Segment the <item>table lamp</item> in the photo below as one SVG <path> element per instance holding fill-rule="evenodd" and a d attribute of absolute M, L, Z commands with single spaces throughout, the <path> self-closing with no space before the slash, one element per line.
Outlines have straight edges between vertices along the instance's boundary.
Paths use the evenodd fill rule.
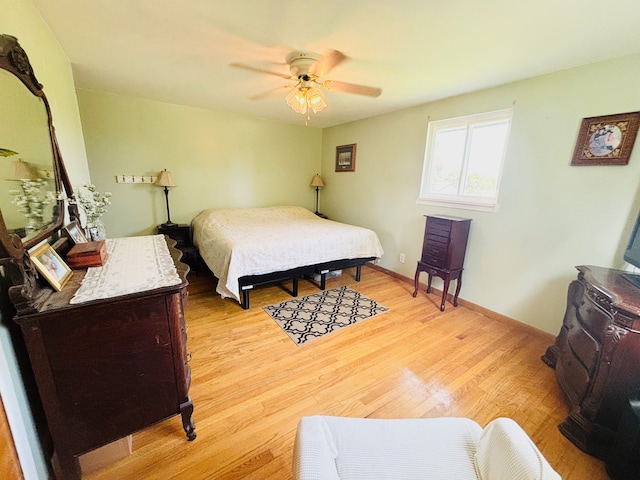
<path fill-rule="evenodd" d="M 177 186 L 174 181 L 172 177 L 170 172 L 164 169 L 160 174 L 155 184 L 157 186 L 164 187 L 164 191 L 166 200 L 167 218 L 167 222 L 162 224 L 162 227 L 174 227 L 178 225 L 170 220 L 170 215 L 169 201 L 168 199 L 169 191 L 169 187 L 173 187 Z"/>
<path fill-rule="evenodd" d="M 320 187 L 324 187 L 325 185 L 320 175 L 316 174 L 312 179 L 310 186 L 315 187 L 316 191 L 316 196 L 315 213 L 316 215 L 320 215 L 318 210 L 319 202 L 319 189 Z"/>

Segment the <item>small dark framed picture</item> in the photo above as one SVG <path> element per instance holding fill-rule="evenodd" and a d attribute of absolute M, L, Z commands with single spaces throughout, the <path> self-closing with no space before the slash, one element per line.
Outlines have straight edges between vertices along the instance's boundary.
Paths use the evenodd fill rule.
<path fill-rule="evenodd" d="M 28 251 L 30 259 L 37 269 L 56 291 L 60 291 L 72 275 L 72 271 L 68 266 L 51 246 L 45 240 Z"/>
<path fill-rule="evenodd" d="M 640 112 L 627 113 L 605 116 L 583 118 L 571 165 L 583 166 L 588 165 L 624 165 L 628 164 L 637 134 L 640 121 Z"/>
<path fill-rule="evenodd" d="M 88 241 L 81 228 L 77 221 L 74 221 L 67 225 L 63 228 L 64 234 L 71 240 L 74 245 L 80 243 L 87 243 Z"/>
<path fill-rule="evenodd" d="M 336 146 L 336 155 L 335 172 L 351 172 L 355 171 L 356 151 L 356 144 L 349 144 L 349 145 Z"/>

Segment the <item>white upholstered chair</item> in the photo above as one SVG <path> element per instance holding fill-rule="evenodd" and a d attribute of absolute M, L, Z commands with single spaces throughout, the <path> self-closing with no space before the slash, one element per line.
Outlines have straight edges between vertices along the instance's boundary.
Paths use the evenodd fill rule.
<path fill-rule="evenodd" d="M 463 418 L 369 419 L 323 416 L 311 416 L 300 419 L 296 437 L 293 466 L 295 480 L 419 480 L 560 480 L 560 476 L 554 471 L 526 433 L 512 419 L 500 418 L 492 421 L 483 429 L 474 421 Z"/>

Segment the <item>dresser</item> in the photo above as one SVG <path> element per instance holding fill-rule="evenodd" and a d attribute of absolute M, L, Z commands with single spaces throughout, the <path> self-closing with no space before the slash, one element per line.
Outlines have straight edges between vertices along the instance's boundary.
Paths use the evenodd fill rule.
<path fill-rule="evenodd" d="M 186 265 L 179 262 L 181 252 L 169 245 L 160 263 L 175 267 L 173 274 L 177 283 L 110 298 L 94 299 L 75 304 L 73 299 L 87 274 L 87 270 L 75 270 L 70 280 L 60 292 L 53 292 L 28 310 L 19 311 L 14 319 L 21 327 L 54 448 L 52 464 L 57 480 L 81 479 L 78 456 L 175 415 L 181 415 L 182 425 L 189 441 L 196 437 L 192 419 L 193 405 L 188 393 L 191 377 L 188 362 L 186 324 L 183 310 L 187 298 Z M 174 245 L 173 241 L 157 235 L 155 241 Z M 109 269 L 116 255 L 108 258 L 102 269 Z M 138 256 L 134 250 L 129 256 Z"/>
<path fill-rule="evenodd" d="M 428 278 L 427 294 L 431 292 L 432 276 L 441 278 L 444 282 L 440 308 L 441 312 L 445 310 L 445 304 L 451 280 L 458 280 L 452 304 L 457 307 L 457 301 L 462 283 L 462 274 L 471 220 L 452 216 L 426 215 L 426 221 L 421 258 L 418 262 L 414 280 L 414 288 L 413 297 L 416 297 L 419 289 L 419 278 L 421 272 L 427 272 Z"/>
<path fill-rule="evenodd" d="M 623 413 L 627 410 L 631 395 L 640 385 L 640 290 L 626 278 L 629 274 L 622 271 L 592 266 L 577 266 L 578 277 L 569 284 L 566 310 L 561 329 L 553 345 L 549 347 L 542 358 L 544 362 L 555 369 L 558 383 L 570 407 L 570 414 L 559 427 L 562 433 L 583 451 L 603 459 L 608 455 Z"/>

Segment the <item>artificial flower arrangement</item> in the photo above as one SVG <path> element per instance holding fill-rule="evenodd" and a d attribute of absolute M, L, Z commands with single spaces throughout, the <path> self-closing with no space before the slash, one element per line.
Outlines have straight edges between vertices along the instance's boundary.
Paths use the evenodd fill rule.
<path fill-rule="evenodd" d="M 37 178 L 39 179 L 26 179 L 20 180 L 20 189 L 13 189 L 8 192 L 14 197 L 12 201 L 27 218 L 29 226 L 36 228 L 40 227 L 44 222 L 44 209 L 49 205 L 54 204 L 57 200 L 55 192 L 50 189 L 49 180 Z"/>
<path fill-rule="evenodd" d="M 101 216 L 108 211 L 106 207 L 111 204 L 109 199 L 112 195 L 110 192 L 100 193 L 92 183 L 86 183 L 82 185 L 73 187 L 76 192 L 74 195 L 75 203 L 80 206 L 86 215 L 87 223 L 87 227 L 92 227 L 97 225 Z M 72 200 L 70 203 L 74 203 Z"/>
<path fill-rule="evenodd" d="M 70 204 L 75 204 L 79 206 L 85 214 L 86 220 L 86 230 L 92 241 L 106 239 L 106 233 L 102 224 L 99 220 L 103 214 L 108 211 L 106 207 L 111 204 L 109 198 L 113 195 L 109 192 L 99 193 L 94 184 L 86 183 L 78 186 L 74 186 L 75 193 L 71 197 L 61 196 Z"/>

